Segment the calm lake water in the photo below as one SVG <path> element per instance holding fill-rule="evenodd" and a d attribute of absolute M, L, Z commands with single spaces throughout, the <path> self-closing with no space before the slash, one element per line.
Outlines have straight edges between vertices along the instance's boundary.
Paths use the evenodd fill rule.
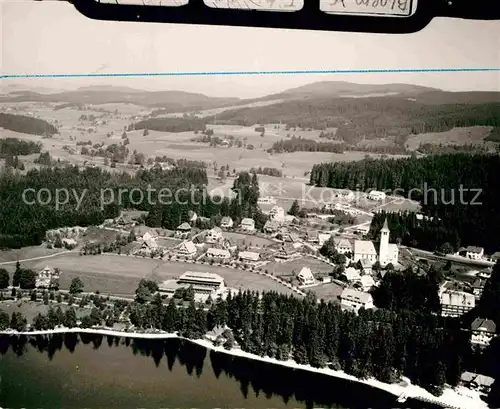
<path fill-rule="evenodd" d="M 0 408 L 124 409 L 151 408 L 233 408 L 261 409 L 266 408 L 378 408 L 385 409 L 399 407 L 394 396 L 369 387 L 333 378 L 213 352 L 185 341 L 175 340 L 133 340 L 106 336 L 66 334 L 47 337 L 0 337 Z M 431 408 L 428 404 L 410 400 L 403 405 L 407 408 Z"/>

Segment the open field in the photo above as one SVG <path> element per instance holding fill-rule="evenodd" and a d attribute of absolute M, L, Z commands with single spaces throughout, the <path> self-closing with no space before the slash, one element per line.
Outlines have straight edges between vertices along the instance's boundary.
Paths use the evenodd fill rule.
<path fill-rule="evenodd" d="M 261 237 L 255 236 L 251 236 L 243 234 L 231 232 L 224 232 L 223 235 L 227 238 L 233 240 L 235 245 L 242 246 L 257 247 L 262 248 L 269 245 L 274 243 L 274 241 Z"/>
<path fill-rule="evenodd" d="M 67 251 L 64 249 L 55 249 L 57 248 L 50 249 L 46 248 L 43 244 L 39 246 L 35 246 L 25 247 L 20 249 L 0 250 L 0 263 L 12 262 L 12 264 L 18 260 L 49 256 L 61 253 Z M 50 260 L 51 256 L 46 259 Z"/>
<path fill-rule="evenodd" d="M 338 298 L 342 292 L 343 288 L 338 284 L 332 282 L 332 283 L 322 284 L 307 289 L 316 294 L 317 298 L 321 300 L 322 299 L 326 301 L 338 301 Z"/>
<path fill-rule="evenodd" d="M 187 263 L 179 263 L 146 258 L 139 258 L 106 254 L 91 256 L 80 256 L 76 254 L 64 254 L 48 261 L 44 260 L 36 260 L 23 263 L 24 267 L 38 271 L 48 265 L 54 268 L 59 268 L 62 272 L 60 280 L 61 289 L 68 289 L 72 278 L 79 276 L 85 285 L 85 291 L 99 291 L 104 294 L 109 292 L 115 295 L 133 294 L 141 278 L 161 281 L 178 277 L 186 271 L 198 271 L 216 273 L 224 277 L 227 286 L 238 289 L 246 289 L 254 291 L 272 290 L 284 293 L 292 293 L 289 289 L 267 277 L 244 271 L 228 268 L 204 265 L 195 265 Z M 14 270 L 14 266 L 10 266 L 6 269 Z"/>
<path fill-rule="evenodd" d="M 419 145 L 427 143 L 433 144 L 454 145 L 458 145 L 482 143 L 486 137 L 490 134 L 492 127 L 486 126 L 476 126 L 474 127 L 455 128 L 445 132 L 422 133 L 409 138 L 405 145 L 410 150 L 414 150 L 418 149 Z"/>

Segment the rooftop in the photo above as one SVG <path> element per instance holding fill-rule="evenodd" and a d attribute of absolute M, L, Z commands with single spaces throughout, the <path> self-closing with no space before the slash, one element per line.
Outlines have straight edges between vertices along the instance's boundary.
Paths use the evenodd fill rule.
<path fill-rule="evenodd" d="M 204 272 L 199 272 L 187 271 L 179 277 L 179 281 L 188 280 L 198 280 L 208 282 L 222 282 L 225 280 L 219 275 L 214 273 Z"/>
<path fill-rule="evenodd" d="M 341 295 L 341 299 L 353 299 L 364 304 L 368 303 L 372 301 L 372 297 L 371 294 L 353 289 L 349 288 L 345 288 L 342 292 Z"/>
<path fill-rule="evenodd" d="M 471 326 L 471 330 L 474 331 L 481 330 L 492 333 L 496 333 L 496 327 L 495 323 L 491 320 L 482 318 L 476 318 L 473 322 Z"/>
<path fill-rule="evenodd" d="M 356 254 L 360 254 L 377 255 L 374 245 L 372 241 L 364 240 L 355 240 L 354 243 L 354 253 Z"/>

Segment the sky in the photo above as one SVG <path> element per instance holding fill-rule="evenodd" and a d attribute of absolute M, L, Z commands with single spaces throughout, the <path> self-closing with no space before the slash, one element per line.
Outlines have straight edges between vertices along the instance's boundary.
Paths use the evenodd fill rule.
<path fill-rule="evenodd" d="M 423 30 L 417 33 L 402 35 L 329 32 L 228 27 L 97 21 L 88 19 L 76 11 L 70 3 L 62 2 L 15 0 L 0 0 L 2 50 L 0 60 L 3 74 L 53 74 L 229 71 L 391 69 L 454 68 L 500 68 L 500 21 L 479 21 L 441 18 L 435 19 Z M 391 83 L 410 83 L 454 91 L 469 90 L 500 91 L 500 71 L 485 73 L 412 73 L 278 75 L 238 76 L 89 78 L 81 79 L 2 79 L 2 85 L 23 83 L 33 87 L 48 87 L 60 89 L 72 89 L 82 86 L 108 84 L 150 90 L 178 90 L 203 93 L 210 96 L 252 98 L 317 81 L 334 80 L 376 84 Z"/>

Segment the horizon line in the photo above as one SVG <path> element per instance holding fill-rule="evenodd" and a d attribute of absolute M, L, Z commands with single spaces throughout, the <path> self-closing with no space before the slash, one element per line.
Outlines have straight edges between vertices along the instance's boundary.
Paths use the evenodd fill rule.
<path fill-rule="evenodd" d="M 320 74 L 355 74 L 378 73 L 418 73 L 457 72 L 500 72 L 500 67 L 490 68 L 487 67 L 483 68 L 426 68 L 404 69 L 342 69 L 320 70 L 275 70 L 253 71 L 190 71 L 168 72 L 116 73 L 67 73 L 45 74 L 1 74 L 0 79 L 45 78 L 58 78 L 107 77 L 146 77 L 197 76 L 227 76 L 234 75 L 238 76 L 249 75 L 296 75 L 305 74 L 309 75 Z"/>

